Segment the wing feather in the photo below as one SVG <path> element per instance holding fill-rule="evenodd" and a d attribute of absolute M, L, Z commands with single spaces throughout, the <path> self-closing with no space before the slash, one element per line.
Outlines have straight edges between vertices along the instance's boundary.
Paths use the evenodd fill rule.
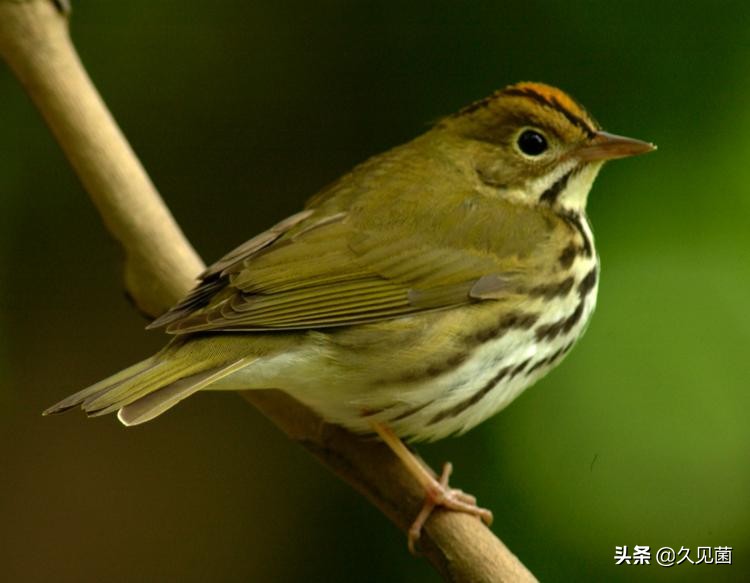
<path fill-rule="evenodd" d="M 465 205 L 453 210 L 458 226 L 456 232 L 440 230 L 440 221 L 426 214 L 423 223 L 404 229 L 403 216 L 395 214 L 392 224 L 379 215 L 377 221 L 370 220 L 374 210 L 308 209 L 278 224 L 237 249 L 206 270 L 202 284 L 183 301 L 152 325 L 168 325 L 167 332 L 178 334 L 203 331 L 248 331 L 293 330 L 346 326 L 377 321 L 486 300 L 507 298 L 523 287 L 527 269 L 537 270 L 532 256 L 549 245 L 555 229 L 549 218 L 538 213 L 518 218 L 518 205 L 481 200 L 482 208 L 474 209 Z M 525 238 L 517 238 L 517 224 L 526 224 Z M 497 232 L 492 229 L 489 221 L 494 220 Z"/>

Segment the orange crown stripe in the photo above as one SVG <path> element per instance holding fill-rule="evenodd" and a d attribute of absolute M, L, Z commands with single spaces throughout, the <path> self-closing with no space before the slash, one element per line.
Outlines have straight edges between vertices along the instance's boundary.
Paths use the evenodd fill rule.
<path fill-rule="evenodd" d="M 557 88 L 539 82 L 521 82 L 506 88 L 501 92 L 510 95 L 527 96 L 547 106 L 554 108 L 564 115 L 573 123 L 591 135 L 595 133 L 600 128 L 587 111 L 568 95 Z"/>

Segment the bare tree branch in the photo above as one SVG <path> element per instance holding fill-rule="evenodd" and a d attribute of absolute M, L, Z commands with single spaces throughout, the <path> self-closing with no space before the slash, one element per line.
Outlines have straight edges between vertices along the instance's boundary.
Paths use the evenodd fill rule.
<path fill-rule="evenodd" d="M 142 311 L 156 316 L 183 296 L 192 286 L 203 264 L 182 233 L 90 81 L 69 38 L 67 22 L 68 3 L 58 0 L 0 0 L 0 52 L 34 101 L 98 209 L 109 231 L 121 243 L 126 255 L 125 286 Z M 420 509 L 424 496 L 422 489 L 389 449 L 377 441 L 363 440 L 338 427 L 324 423 L 318 416 L 280 391 L 248 391 L 241 394 L 289 435 L 383 511 L 401 529 L 406 531 Z M 520 562 L 478 519 L 461 513 L 436 511 L 427 523 L 421 542 L 423 551 L 445 580 L 460 582 L 529 582 L 537 580 Z"/>
<path fill-rule="evenodd" d="M 157 314 L 166 310 L 193 285 L 203 264 L 182 233 L 88 77 L 70 41 L 66 17 L 49 0 L 21 2 L 2 0 L 0 4 L 0 51 L 42 114 L 100 213 L 109 231 L 121 243 L 126 255 L 125 268 L 126 288 L 141 310 L 149 314 Z"/>

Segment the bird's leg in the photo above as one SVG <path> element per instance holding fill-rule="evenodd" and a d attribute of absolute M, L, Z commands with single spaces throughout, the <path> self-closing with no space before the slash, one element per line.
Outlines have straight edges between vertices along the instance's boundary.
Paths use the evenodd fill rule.
<path fill-rule="evenodd" d="M 423 507 L 408 532 L 408 543 L 410 551 L 416 555 L 415 544 L 419 540 L 422 528 L 434 509 L 440 507 L 456 511 L 463 512 L 476 516 L 488 525 L 492 523 L 492 513 L 488 510 L 477 506 L 475 497 L 457 489 L 449 488 L 448 482 L 452 469 L 452 464 L 448 461 L 444 466 L 439 480 L 428 466 L 410 451 L 397 435 L 385 424 L 377 422 L 372 422 L 373 429 L 385 443 L 399 458 L 405 465 L 408 470 L 424 488 L 426 496 Z"/>

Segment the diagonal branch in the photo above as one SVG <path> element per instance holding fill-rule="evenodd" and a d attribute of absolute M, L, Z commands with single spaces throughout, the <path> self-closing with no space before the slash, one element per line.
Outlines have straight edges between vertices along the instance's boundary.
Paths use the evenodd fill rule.
<path fill-rule="evenodd" d="M 190 290 L 203 264 L 179 228 L 88 77 L 69 38 L 67 22 L 67 0 L 0 0 L 0 52 L 40 111 L 100 213 L 109 231 L 121 244 L 126 255 L 125 286 L 141 310 L 150 315 L 160 314 Z M 391 451 L 379 442 L 363 440 L 338 427 L 326 424 L 310 410 L 279 391 L 246 391 L 243 396 L 262 411 L 292 439 L 302 445 L 385 513 L 401 529 L 406 531 L 422 505 L 424 492 Z M 537 580 L 503 544 L 479 520 L 464 514 L 436 511 L 426 525 L 420 546 L 440 574 L 448 581 L 529 582 Z"/>

